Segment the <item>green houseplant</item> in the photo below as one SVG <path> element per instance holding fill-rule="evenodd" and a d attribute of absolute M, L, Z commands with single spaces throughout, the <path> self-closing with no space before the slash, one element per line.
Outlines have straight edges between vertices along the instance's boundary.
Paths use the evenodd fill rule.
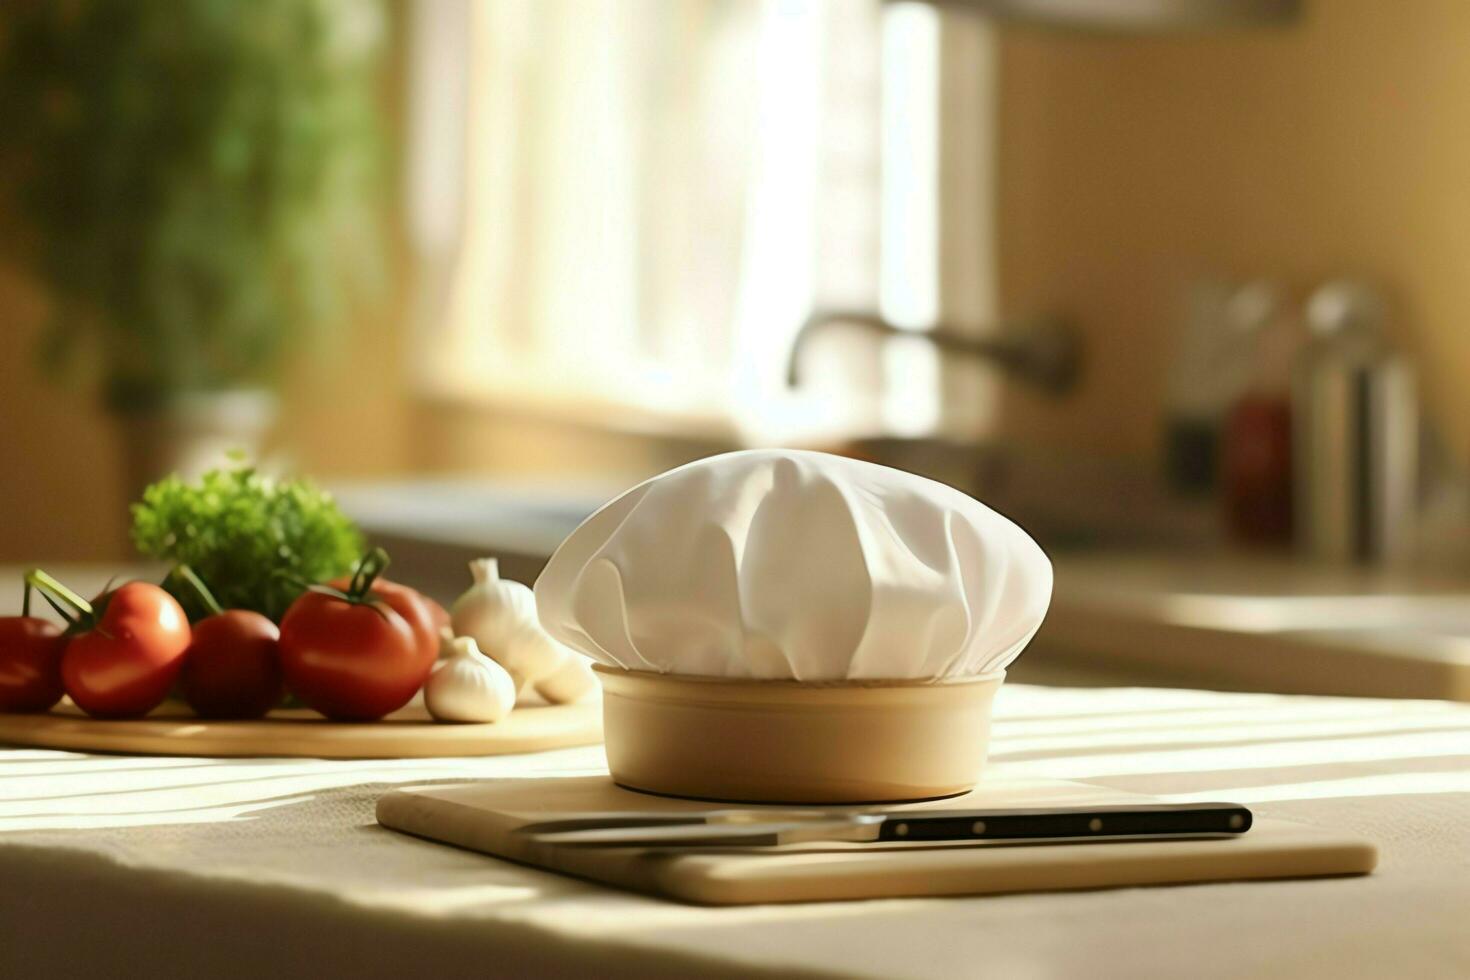
<path fill-rule="evenodd" d="M 354 286 L 372 281 L 379 248 L 373 200 L 381 154 L 379 71 L 383 14 L 378 0 L 170 0 L 167 4 L 121 0 L 16 0 L 0 19 L 0 88 L 7 104 L 6 139 L 0 143 L 0 195 L 20 225 L 8 237 L 16 259 L 47 289 L 53 314 L 42 345 L 43 360 L 54 369 L 86 365 L 110 408 L 144 441 L 177 441 L 221 425 L 246 442 L 272 408 L 268 392 L 289 346 L 310 328 L 339 314 Z M 160 459 L 138 461 L 135 485 L 157 476 L 170 447 L 133 446 Z"/>

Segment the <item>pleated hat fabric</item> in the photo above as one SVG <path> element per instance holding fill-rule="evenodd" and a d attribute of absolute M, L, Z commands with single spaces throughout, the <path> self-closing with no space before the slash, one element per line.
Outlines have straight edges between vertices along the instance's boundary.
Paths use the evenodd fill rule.
<path fill-rule="evenodd" d="M 552 636 L 604 664 L 631 670 L 732 678 L 816 681 L 947 678 L 1000 671 L 1019 655 L 1041 624 L 1051 596 L 1052 568 L 1041 548 L 1016 524 L 955 488 L 896 469 L 823 453 L 789 450 L 751 450 L 703 459 L 657 476 L 609 502 L 568 537 L 554 554 L 535 586 L 539 617 Z"/>

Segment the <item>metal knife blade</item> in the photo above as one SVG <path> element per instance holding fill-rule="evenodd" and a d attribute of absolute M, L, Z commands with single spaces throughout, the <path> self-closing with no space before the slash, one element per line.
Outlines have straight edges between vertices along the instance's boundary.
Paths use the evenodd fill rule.
<path fill-rule="evenodd" d="M 882 815 L 855 815 L 824 821 L 810 820 L 758 823 L 709 823 L 649 826 L 629 826 L 549 831 L 532 834 L 531 839 L 539 843 L 583 847 L 633 847 L 750 846 L 763 847 L 806 842 L 875 841 L 884 819 Z"/>

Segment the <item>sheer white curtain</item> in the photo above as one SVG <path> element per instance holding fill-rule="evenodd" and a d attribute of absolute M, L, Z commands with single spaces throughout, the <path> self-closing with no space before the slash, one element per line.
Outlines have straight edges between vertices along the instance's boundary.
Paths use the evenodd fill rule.
<path fill-rule="evenodd" d="M 797 395 L 785 388 L 785 362 L 794 331 L 815 306 L 882 310 L 916 328 L 942 312 L 944 144 L 937 122 L 945 104 L 938 14 L 928 7 L 843 0 L 420 0 L 413 17 L 410 224 L 423 269 L 419 379 L 430 391 L 453 397 L 500 398 L 623 425 L 716 427 L 759 435 L 883 425 L 896 404 L 854 393 L 881 389 L 883 362 L 858 357 L 842 379 Z M 935 415 L 939 378 L 923 354 L 887 358 L 887 370 L 903 376 L 898 414 Z M 969 283 L 990 283 L 988 245 L 967 274 Z M 964 93 L 969 113 L 987 113 L 988 91 Z M 966 163 L 950 182 L 977 181 L 974 166 Z M 969 196 L 985 198 L 984 178 Z"/>

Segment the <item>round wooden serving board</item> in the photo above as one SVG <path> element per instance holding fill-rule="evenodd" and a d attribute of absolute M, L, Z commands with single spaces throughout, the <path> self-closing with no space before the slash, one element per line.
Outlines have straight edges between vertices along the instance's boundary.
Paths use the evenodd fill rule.
<path fill-rule="evenodd" d="M 522 705 L 495 724 L 434 723 L 420 704 L 412 704 L 378 722 L 353 723 L 331 722 L 306 709 L 274 711 L 264 719 L 247 721 L 209 721 L 194 717 L 185 706 L 168 703 L 144 719 L 102 720 L 88 718 L 67 702 L 45 714 L 0 714 L 0 745 L 39 747 L 77 751 L 212 757 L 285 756 L 339 759 L 480 756 L 523 753 L 598 743 L 602 740 L 600 699 L 595 698 L 567 705 Z"/>

